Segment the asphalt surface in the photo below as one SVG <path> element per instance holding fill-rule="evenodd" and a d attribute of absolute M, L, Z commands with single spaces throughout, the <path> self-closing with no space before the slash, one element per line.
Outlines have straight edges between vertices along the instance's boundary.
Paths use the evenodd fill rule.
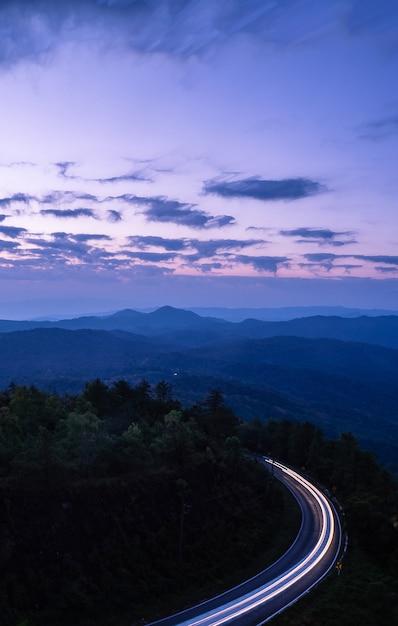
<path fill-rule="evenodd" d="M 290 490 L 299 503 L 302 513 L 302 524 L 293 544 L 280 559 L 254 577 L 220 595 L 178 613 L 152 623 L 150 626 L 217 626 L 223 624 L 230 626 L 258 626 L 264 623 L 296 601 L 322 579 L 332 568 L 341 550 L 342 534 L 339 517 L 332 502 L 314 485 L 297 473 L 282 465 L 264 457 L 263 461 L 280 481 Z"/>

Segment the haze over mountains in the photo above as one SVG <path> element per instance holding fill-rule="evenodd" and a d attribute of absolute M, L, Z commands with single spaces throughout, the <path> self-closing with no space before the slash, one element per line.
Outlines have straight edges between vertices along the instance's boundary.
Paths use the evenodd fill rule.
<path fill-rule="evenodd" d="M 390 465 L 398 458 L 398 316 L 390 315 L 350 317 L 332 316 L 304 317 L 288 321 L 270 322 L 252 319 L 233 322 L 214 317 L 203 317 L 191 311 L 164 307 L 148 313 L 128 309 L 107 316 L 93 316 L 55 321 L 0 321 L 0 387 L 5 388 L 12 382 L 63 392 L 79 392 L 86 382 L 98 377 L 108 384 L 121 378 L 136 383 L 144 378 L 154 385 L 161 380 L 169 382 L 177 396 L 188 404 L 202 400 L 210 388 L 220 388 L 226 396 L 226 401 L 241 418 L 266 418 L 309 420 L 322 427 L 330 437 L 350 430 L 363 445 L 374 450 L 382 461 Z"/>

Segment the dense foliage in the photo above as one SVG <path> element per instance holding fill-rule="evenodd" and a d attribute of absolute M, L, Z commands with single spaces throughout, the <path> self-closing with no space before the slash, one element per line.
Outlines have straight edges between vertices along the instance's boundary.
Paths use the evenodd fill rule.
<path fill-rule="evenodd" d="M 396 570 L 398 556 L 397 487 L 386 470 L 380 468 L 371 454 L 361 451 L 353 435 L 345 434 L 335 441 L 326 440 L 320 429 L 311 424 L 282 420 L 241 422 L 225 404 L 222 393 L 214 388 L 203 401 L 185 409 L 172 397 L 170 386 L 163 381 L 151 387 L 145 380 L 134 386 L 121 379 L 110 386 L 96 378 L 78 395 L 53 395 L 32 387 L 12 385 L 0 395 L 0 626 L 129 625 L 143 615 L 149 620 L 209 595 L 262 567 L 282 553 L 298 530 L 299 512 L 289 496 L 264 470 L 241 453 L 246 449 L 271 455 L 306 471 L 335 493 L 345 506 L 350 542 L 341 575 L 333 574 L 333 583 L 316 590 L 310 606 L 301 603 L 279 618 L 281 624 L 353 624 L 388 624 L 397 622 L 398 592 Z M 385 622 L 375 618 L 383 599 Z M 366 588 L 366 602 L 358 605 L 358 596 Z"/>
<path fill-rule="evenodd" d="M 204 402 L 184 410 L 171 398 L 170 387 L 162 381 L 152 388 L 145 380 L 133 388 L 122 379 L 110 387 L 98 379 L 86 385 L 84 392 L 77 396 L 60 396 L 43 392 L 34 387 L 12 386 L 0 394 L 0 622 L 2 626 L 22 624 L 129 624 L 142 615 L 151 619 L 166 610 L 163 604 L 167 595 L 175 598 L 170 610 L 188 601 L 183 594 L 199 590 L 206 581 L 211 586 L 201 593 L 211 593 L 223 585 L 235 583 L 235 572 L 254 563 L 258 555 L 269 549 L 268 559 L 272 559 L 284 550 L 297 529 L 294 522 L 290 535 L 281 536 L 279 546 L 272 541 L 285 515 L 283 492 L 267 482 L 268 478 L 264 471 L 243 456 L 237 433 L 239 420 L 224 403 L 222 394 L 216 390 L 210 391 Z"/>
<path fill-rule="evenodd" d="M 265 452 L 300 468 L 328 488 L 343 506 L 349 541 L 340 576 L 335 574 L 328 585 L 322 585 L 305 600 L 272 621 L 277 626 L 309 626 L 313 624 L 351 626 L 356 623 L 365 626 L 387 626 L 398 623 L 398 485 L 386 469 L 379 466 L 372 454 L 360 449 L 356 440 L 350 433 L 344 433 L 336 440 L 325 440 L 321 430 L 310 423 L 293 423 L 287 420 L 270 420 L 265 424 L 256 420 L 240 425 L 241 442 L 252 449 Z"/>

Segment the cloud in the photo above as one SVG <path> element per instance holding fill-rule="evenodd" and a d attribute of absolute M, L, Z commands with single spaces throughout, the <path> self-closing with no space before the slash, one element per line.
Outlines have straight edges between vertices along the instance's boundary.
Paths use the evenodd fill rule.
<path fill-rule="evenodd" d="M 72 203 L 78 200 L 90 201 L 95 203 L 99 203 L 100 201 L 97 196 L 88 193 L 84 193 L 72 191 L 62 191 L 54 190 L 39 198 L 35 198 L 39 203 L 44 204 L 53 204 L 61 202 Z"/>
<path fill-rule="evenodd" d="M 202 229 L 229 226 L 235 224 L 235 218 L 227 215 L 213 216 L 202 210 L 196 208 L 196 204 L 184 203 L 174 200 L 170 200 L 163 196 L 155 197 L 145 197 L 133 196 L 126 194 L 117 198 L 122 199 L 130 204 L 137 205 L 143 205 L 148 207 L 144 212 L 147 221 L 152 222 L 157 222 L 172 223 L 179 225 L 187 226 L 196 229 Z"/>
<path fill-rule="evenodd" d="M 0 233 L 7 236 L 11 238 L 16 238 L 20 236 L 22 234 L 27 232 L 27 229 L 21 227 L 7 226 L 0 226 Z"/>
<path fill-rule="evenodd" d="M 227 198 L 250 198 L 262 201 L 296 200 L 312 196 L 321 192 L 325 189 L 320 183 L 306 178 L 299 178 L 276 180 L 266 180 L 255 177 L 232 181 L 224 180 L 209 180 L 204 183 L 203 190 L 204 194 L 212 194 Z"/>
<path fill-rule="evenodd" d="M 355 255 L 354 258 L 369 261 L 376 263 L 383 263 L 387 265 L 397 265 L 398 267 L 398 256 L 384 255 Z"/>
<path fill-rule="evenodd" d="M 139 173 L 129 173 L 111 177 L 98 178 L 88 179 L 84 179 L 87 180 L 98 182 L 102 184 L 105 183 L 115 183 L 129 181 L 138 181 L 143 182 L 141 181 L 150 182 L 151 179 Z"/>
<path fill-rule="evenodd" d="M 61 162 L 56 162 L 55 165 L 57 167 L 59 175 L 64 178 L 69 179 L 83 181 L 98 182 L 102 184 L 105 183 L 114 183 L 128 181 L 150 181 L 150 179 L 142 173 L 142 169 L 138 172 L 124 174 L 110 177 L 90 178 L 73 175 L 68 173 L 70 168 L 77 165 L 77 163 L 73 161 L 63 161 Z"/>
<path fill-rule="evenodd" d="M 363 124 L 357 127 L 357 131 L 360 138 L 374 141 L 386 139 L 390 137 L 398 134 L 398 115 L 394 116 L 388 117 Z"/>
<path fill-rule="evenodd" d="M 76 165 L 76 163 L 72 161 L 62 161 L 64 162 L 59 162 L 55 163 L 55 165 L 58 169 L 59 173 L 59 175 L 65 178 L 72 179 L 76 178 L 75 176 L 71 175 L 68 174 L 68 172 L 69 168 L 75 165 Z"/>
<path fill-rule="evenodd" d="M 238 255 L 233 258 L 236 262 L 250 265 L 255 269 L 261 272 L 267 272 L 276 273 L 280 265 L 287 265 L 290 260 L 289 257 L 257 256 L 259 257 L 254 256 Z"/>
<path fill-rule="evenodd" d="M 338 247 L 349 244 L 356 243 L 355 239 L 352 238 L 354 232 L 350 231 L 333 231 L 329 229 L 308 228 L 304 227 L 290 230 L 283 230 L 279 231 L 280 235 L 287 237 L 301 237 L 302 239 L 296 240 L 296 243 L 315 243 L 319 245 L 331 245 L 335 247 Z M 350 239 L 344 240 L 337 240 L 336 237 L 350 237 Z"/>
<path fill-rule="evenodd" d="M 333 29 L 342 29 L 349 37 L 371 33 L 383 45 L 396 46 L 396 25 L 397 7 L 393 0 L 357 0 L 321 2 L 314 0 L 299 2 L 292 0 L 276 0 L 269 2 L 262 0 L 225 0 L 219 3 L 212 0 L 59 0 L 55 3 L 38 0 L 3 0 L 0 5 L 0 63 L 10 66 L 24 59 L 40 61 L 51 56 L 58 47 L 66 42 L 88 42 L 106 50 L 112 47 L 150 54 L 161 53 L 184 58 L 194 55 L 207 55 L 218 46 L 231 39 L 244 36 L 282 47 L 290 46 L 314 40 Z"/>
<path fill-rule="evenodd" d="M 341 255 L 336 255 L 332 253 L 308 253 L 304 255 L 304 259 L 305 258 L 311 262 L 321 263 L 327 261 L 332 261 L 338 258 L 341 258 Z"/>
<path fill-rule="evenodd" d="M 77 208 L 75 209 L 44 209 L 40 210 L 40 214 L 45 215 L 52 215 L 58 218 L 71 218 L 88 217 L 98 219 L 97 215 L 92 209 L 84 208 Z"/>
<path fill-rule="evenodd" d="M 274 23 L 284 14 L 283 7 L 289 9 L 290 2 L 276 2 L 270 3 L 258 0 L 242 3 L 237 0 L 228 0 L 222 3 L 191 0 L 172 2 L 165 0 L 143 2 L 136 0 L 60 0 L 53 4 L 39 0 L 4 0 L 0 7 L 0 22 L 2 26 L 0 34 L 0 63 L 11 65 L 23 59 L 42 60 L 54 52 L 60 44 L 66 41 L 89 41 L 107 48 L 111 45 L 146 53 L 165 53 L 175 56 L 186 57 L 199 54 L 232 37 L 247 34 L 266 40 L 275 40 L 279 35 Z"/>
<path fill-rule="evenodd" d="M 100 241 L 107 240 L 105 241 L 110 241 L 113 239 L 109 236 L 104 234 L 71 234 L 68 236 L 74 239 L 74 240 L 82 242 L 93 241 Z"/>
<path fill-rule="evenodd" d="M 223 265 L 216 259 L 220 254 L 224 261 L 226 251 L 237 250 L 266 243 L 262 240 L 238 240 L 230 239 L 200 240 L 192 238 L 173 239 L 169 239 L 153 236 L 128 236 L 129 244 L 140 249 L 145 250 L 152 247 L 162 248 L 179 254 L 181 260 L 183 260 L 189 265 L 194 265 L 198 267 L 197 262 L 203 259 L 214 259 L 214 263 L 208 264 L 208 269 L 211 267 L 219 269 Z M 204 272 L 204 264 L 200 263 L 200 269 Z"/>
<path fill-rule="evenodd" d="M 171 251 L 182 251 L 187 248 L 190 244 L 190 240 L 186 239 L 172 239 L 154 236 L 129 236 L 128 239 L 131 245 L 144 250 L 150 247 L 159 247 Z"/>
<path fill-rule="evenodd" d="M 247 247 L 255 246 L 267 243 L 263 240 L 245 240 L 223 239 L 210 240 L 204 241 L 193 239 L 190 242 L 190 246 L 196 249 L 200 257 L 211 257 L 214 255 L 223 251 L 236 249 L 240 250 Z"/>
<path fill-rule="evenodd" d="M 29 202 L 35 198 L 33 197 L 23 193 L 16 193 L 11 196 L 3 198 L 0 198 L 0 207 L 7 207 L 14 203 L 18 202 L 21 203 L 27 204 L 31 203 Z"/>
<path fill-rule="evenodd" d="M 147 221 L 156 222 L 170 222 L 195 228 L 205 228 L 209 220 L 208 216 L 204 211 L 196 209 L 195 205 L 167 199 L 163 197 L 158 198 L 144 199 L 144 204 L 149 204 L 149 208 L 145 212 Z"/>
<path fill-rule="evenodd" d="M 385 274 L 398 272 L 398 267 L 389 267 L 379 266 L 375 266 L 375 269 L 379 272 Z"/>
<path fill-rule="evenodd" d="M 350 258 L 361 261 L 367 261 L 373 263 L 381 263 L 385 265 L 389 265 L 398 266 L 398 256 L 390 255 L 369 255 L 353 254 L 337 255 L 330 253 L 307 253 L 303 257 L 313 263 L 325 264 L 326 263 L 331 264 L 338 259 L 345 259 Z"/>
<path fill-rule="evenodd" d="M 213 271 L 214 270 L 222 270 L 224 266 L 221 262 L 214 262 L 212 263 L 201 263 L 199 266 L 201 272 L 204 273 L 209 273 Z"/>
<path fill-rule="evenodd" d="M 19 243 L 17 242 L 12 241 L 0 240 L 0 249 L 5 250 L 11 250 L 15 249 L 19 247 Z"/>
<path fill-rule="evenodd" d="M 114 223 L 118 222 L 122 220 L 122 215 L 119 211 L 113 210 L 108 210 L 107 213 L 107 220 L 112 223 Z"/>
<path fill-rule="evenodd" d="M 169 261 L 176 257 L 176 253 L 171 253 L 149 252 L 137 252 L 129 251 L 124 253 L 131 258 L 138 259 L 144 261 L 148 261 L 152 263 L 155 263 Z"/>
<path fill-rule="evenodd" d="M 30 237 L 25 241 L 33 247 L 24 250 L 24 254 L 29 256 L 33 263 L 36 262 L 42 270 L 50 265 L 53 268 L 66 266 L 70 267 L 78 262 L 81 267 L 95 265 L 99 270 L 103 263 L 114 256 L 111 252 L 97 246 L 87 243 L 91 240 L 95 241 L 99 238 L 95 235 L 89 235 L 71 234 L 63 232 L 52 233 L 51 238 L 37 237 Z M 109 240 L 107 236 L 101 235 L 101 239 Z"/>
<path fill-rule="evenodd" d="M 10 216 L 4 214 L 0 214 L 0 222 L 2 222 L 8 217 Z"/>

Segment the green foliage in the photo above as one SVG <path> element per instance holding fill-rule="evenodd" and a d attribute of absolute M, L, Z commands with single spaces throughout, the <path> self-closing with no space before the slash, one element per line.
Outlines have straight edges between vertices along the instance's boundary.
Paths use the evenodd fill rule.
<path fill-rule="evenodd" d="M 145 380 L 134 386 L 120 379 L 110 386 L 96 379 L 78 396 L 47 394 L 33 387 L 11 386 L 0 394 L 0 613 L 6 626 L 17 626 L 25 621 L 31 626 L 97 624 L 112 625 L 112 616 L 129 615 L 119 625 L 129 624 L 144 613 L 150 620 L 239 581 L 279 556 L 293 539 L 299 524 L 299 511 L 290 495 L 268 478 L 268 473 L 241 453 L 244 449 L 265 453 L 295 465 L 325 484 L 344 503 L 351 546 L 346 556 L 343 571 L 329 592 L 311 605 L 301 623 L 332 623 L 319 618 L 323 606 L 335 620 L 343 594 L 348 616 L 365 624 L 364 611 L 375 619 L 377 602 L 383 602 L 394 624 L 397 593 L 396 583 L 398 498 L 396 484 L 370 453 L 363 452 L 349 432 L 331 442 L 314 424 L 279 420 L 241 422 L 226 404 L 219 389 L 211 390 L 204 401 L 183 409 L 164 380 L 153 388 Z M 352 589 L 353 599 L 359 595 L 358 571 L 367 590 L 366 603 L 354 610 L 341 587 L 343 578 Z"/>
<path fill-rule="evenodd" d="M 263 425 L 257 421 L 240 425 L 241 440 L 251 449 L 257 451 L 260 440 L 267 454 L 303 469 L 316 478 L 336 495 L 343 506 L 349 541 L 341 575 L 337 577 L 335 572 L 330 578 L 329 585 L 312 592 L 309 599 L 301 602 L 273 620 L 277 626 L 303 626 L 321 623 L 326 626 L 337 623 L 345 625 L 360 624 L 368 626 L 398 623 L 398 580 L 396 575 L 398 558 L 398 534 L 395 522 L 398 510 L 398 486 L 389 473 L 378 464 L 371 453 L 361 450 L 354 436 L 350 433 L 344 433 L 336 440 L 326 440 L 319 429 L 309 423 L 270 420 Z"/>

